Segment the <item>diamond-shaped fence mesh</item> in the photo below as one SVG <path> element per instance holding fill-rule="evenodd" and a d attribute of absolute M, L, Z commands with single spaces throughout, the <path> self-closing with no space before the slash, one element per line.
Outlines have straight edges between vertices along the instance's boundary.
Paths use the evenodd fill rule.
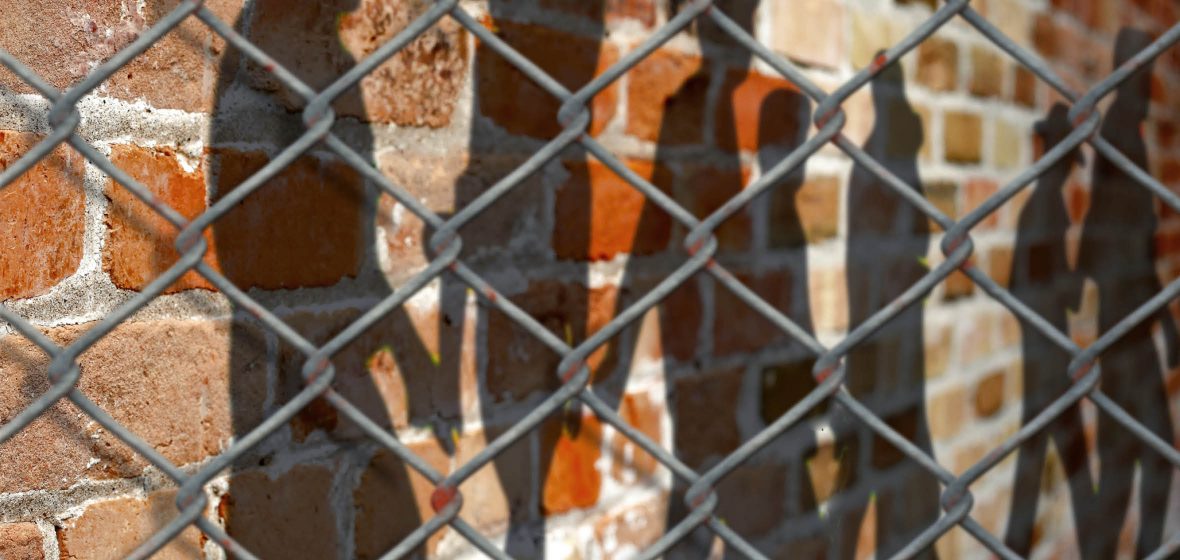
<path fill-rule="evenodd" d="M 964 0 L 952 0 L 832 92 L 818 87 L 796 65 L 768 49 L 727 15 L 724 2 L 692 0 L 635 48 L 577 91 L 571 91 L 470 15 L 457 0 L 437 0 L 390 40 L 319 92 L 214 15 L 201 0 L 186 0 L 67 91 L 59 91 L 10 54 L 0 49 L 0 62 L 51 103 L 48 136 L 0 173 L 0 192 L 63 144 L 70 146 L 179 231 L 175 245 L 180 260 L 67 346 L 61 346 L 8 307 L 0 305 L 0 318 L 52 358 L 47 372 L 52 388 L 0 426 L 0 443 L 10 439 L 65 398 L 177 484 L 179 515 L 140 545 L 130 557 L 147 558 L 193 524 L 234 557 L 255 557 L 203 513 L 208 505 L 204 487 L 254 446 L 320 397 L 434 485 L 431 517 L 383 556 L 405 557 L 447 524 L 489 557 L 504 558 L 506 554 L 458 515 L 465 503 L 458 486 L 574 399 L 654 458 L 687 486 L 688 515 L 639 555 L 645 558 L 659 557 L 701 525 L 716 533 L 729 549 L 753 558 L 766 557 L 717 516 L 714 488 L 729 473 L 826 402 L 868 428 L 942 483 L 941 514 L 894 557 L 915 557 L 955 526 L 959 525 L 996 556 L 1020 557 L 972 518 L 971 485 L 1077 402 L 1087 399 L 1175 466 L 1180 466 L 1180 452 L 1101 391 L 1099 361 L 1105 351 L 1180 295 L 1180 280 L 1171 283 L 1084 348 L 974 265 L 971 230 L 1085 143 L 1177 213 L 1180 198 L 1097 134 L 1102 118 L 1098 103 L 1180 39 L 1177 23 L 1087 91 L 1074 91 L 1041 59 L 1006 36 Z M 561 102 L 560 133 L 520 165 L 451 216 L 436 214 L 332 133 L 334 101 L 443 18 L 451 19 Z M 302 99 L 304 132 L 240 185 L 188 220 L 77 134 L 81 119 L 76 103 L 187 20 L 199 20 Z M 701 271 L 818 357 L 812 372 L 818 386 L 762 430 L 705 472 L 696 472 L 666 448 L 623 420 L 618 411 L 591 390 L 590 356 Z M 718 259 L 717 227 L 830 143 L 944 230 L 942 261 L 833 346 L 826 345 L 738 279 Z M 202 233 L 315 146 L 328 148 L 430 227 L 430 264 L 324 344 L 312 343 L 204 260 L 209 247 Z M 966 215 L 953 219 L 840 132 L 847 121 L 841 105 L 954 18 L 960 18 L 1069 102 L 1070 132 L 1032 164 Z M 194 472 L 185 472 L 80 392 L 79 356 L 192 270 L 302 355 L 303 389 L 248 433 L 237 434 L 233 444 Z M 1069 389 L 971 467 L 956 475 L 852 395 L 846 387 L 845 357 L 873 334 L 912 307 L 958 269 L 977 286 L 1072 357 Z M 815 132 L 779 162 L 702 220 L 590 137 L 590 100 L 698 20 L 707 20 L 795 86 L 814 103 Z M 498 310 L 562 358 L 554 374 L 562 385 L 483 449 L 444 476 L 333 388 L 336 354 L 434 280 L 444 276 L 467 285 L 488 308 Z M 458 232 L 570 146 L 578 146 L 687 229 L 685 262 L 580 344 L 573 346 L 503 295 L 459 257 L 464 240 Z M 1174 535 L 1150 556 L 1161 559 L 1180 549 L 1180 537 Z"/>

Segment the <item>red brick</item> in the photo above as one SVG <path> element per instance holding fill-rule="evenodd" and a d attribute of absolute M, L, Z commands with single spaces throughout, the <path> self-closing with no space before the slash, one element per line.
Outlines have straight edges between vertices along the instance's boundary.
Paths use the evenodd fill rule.
<path fill-rule="evenodd" d="M 0 242 L 0 301 L 10 298 L 39 296 L 76 271 L 82 258 L 85 223 L 84 219 L 83 158 L 71 149 L 60 147 L 0 191 Z M 0 169 L 8 168 L 43 138 L 32 134 L 0 130 Z"/>
<path fill-rule="evenodd" d="M 308 3 L 295 10 L 284 0 L 265 0 L 255 4 L 250 24 L 250 39 L 313 89 L 322 90 L 393 37 L 425 10 L 417 3 L 386 0 L 336 0 Z M 445 19 L 432 27 L 362 79 L 359 89 L 351 89 L 336 101 L 335 107 L 339 114 L 377 122 L 411 126 L 442 127 L 448 125 L 465 82 L 468 61 L 466 33 L 453 20 Z M 253 87 L 276 94 L 283 105 L 292 110 L 301 108 L 306 104 L 299 96 L 278 82 L 273 75 L 252 62 L 247 62 L 248 77 Z"/>
<path fill-rule="evenodd" d="M 651 54 L 632 69 L 628 76 L 628 116 L 626 132 L 642 140 L 659 141 L 661 145 L 700 144 L 703 140 L 706 95 L 709 79 L 703 71 L 700 57 L 667 49 L 660 49 Z"/>
<path fill-rule="evenodd" d="M 331 493 L 333 482 L 333 471 L 321 466 L 301 464 L 273 479 L 261 472 L 246 472 L 235 475 L 230 480 L 229 492 L 223 499 L 222 510 L 227 533 L 249 550 L 275 557 L 291 557 L 324 558 L 335 557 L 337 553 L 336 517 L 333 511 Z"/>
<path fill-rule="evenodd" d="M 66 520 L 58 530 L 58 544 L 63 560 L 79 560 L 124 558 L 138 546 L 180 514 L 175 504 L 176 490 L 162 490 L 150 493 L 146 498 L 122 498 L 97 502 L 87 507 L 80 516 Z M 202 558 L 203 537 L 195 526 L 190 526 L 152 557 L 164 560 Z"/>
<path fill-rule="evenodd" d="M 579 260 L 608 260 L 621 253 L 651 254 L 667 248 L 671 234 L 671 219 L 666 213 L 647 203 L 645 197 L 629 183 L 598 161 L 568 163 L 572 178 L 557 192 L 555 227 L 553 243 L 557 258 Z M 661 171 L 651 163 L 637 160 L 627 160 L 628 168 L 647 180 L 666 184 L 666 172 Z"/>
<path fill-rule="evenodd" d="M 117 287 L 125 289 L 141 289 L 172 266 L 180 258 L 174 247 L 177 230 L 164 218 L 151 209 L 129 190 L 110 178 L 105 191 L 110 203 L 106 219 L 108 239 L 104 252 L 104 267 Z M 189 172 L 183 169 L 176 153 L 169 148 L 147 149 L 131 145 L 112 146 L 111 162 L 148 188 L 157 201 L 168 206 L 190 221 L 206 210 L 206 179 L 202 168 Z M 189 271 L 167 289 L 169 293 L 195 288 L 213 289 L 212 284 L 194 271 Z M 204 262 L 213 265 L 216 261 L 211 232 L 206 232 L 205 238 L 210 247 Z"/>
<path fill-rule="evenodd" d="M 212 226 L 221 272 L 240 288 L 284 289 L 332 285 L 347 277 L 356 277 L 362 260 L 363 216 L 364 203 L 361 180 L 357 172 L 342 162 L 305 157 L 298 160 L 254 192 Z M 214 152 L 214 158 L 219 164 L 218 194 L 223 196 L 235 188 L 270 160 L 261 152 L 241 152 L 227 149 Z"/>
<path fill-rule="evenodd" d="M 228 324 L 218 322 L 178 321 L 129 322 L 102 338 L 81 356 L 81 392 L 170 461 L 181 465 L 195 463 L 219 451 L 231 432 L 228 374 L 230 357 Z M 105 479 L 138 475 L 148 463 L 116 438 L 88 420 L 71 404 L 60 402 L 0 447 L 0 463 L 20 467 L 0 470 L 0 492 L 66 488 L 83 479 Z M 0 341 L 0 415 L 11 417 L 49 388 L 45 373 L 49 359 L 21 337 L 14 335 Z M 234 363 L 259 365 L 242 368 L 242 379 L 234 384 L 234 415 L 250 415 L 249 404 L 262 402 L 266 387 L 248 383 L 264 374 L 248 367 L 262 367 L 266 354 L 265 342 L 242 335 L 235 338 Z M 55 328 L 47 334 L 58 344 L 69 343 L 94 325 Z"/>
<path fill-rule="evenodd" d="M 476 56 L 476 95 L 480 112 L 510 133 L 551 140 L 563 129 L 556 117 L 562 103 L 497 54 L 481 45 Z M 513 23 L 505 20 L 484 22 L 505 42 L 571 91 L 581 88 L 618 59 L 617 47 L 588 38 L 571 35 L 534 25 Z M 596 136 L 614 116 L 617 101 L 617 86 L 612 84 L 589 101 L 593 118 L 588 132 Z"/>
<path fill-rule="evenodd" d="M 543 483 L 542 510 L 545 515 L 557 515 L 576 509 L 591 508 L 597 504 L 602 482 L 602 476 L 596 465 L 601 455 L 602 439 L 602 425 L 595 415 L 583 415 L 575 429 L 563 418 L 552 418 L 541 427 L 551 435 L 541 437 L 547 442 L 556 437 L 556 443 L 553 447 L 543 446 L 541 461 L 548 463 L 547 476 Z"/>
<path fill-rule="evenodd" d="M 35 523 L 14 523 L 0 524 L 0 557 L 9 560 L 43 560 L 44 556 L 43 549 L 43 538 L 40 530 Z"/>
<path fill-rule="evenodd" d="M 806 100 L 795 86 L 787 80 L 768 76 L 754 72 L 750 73 L 731 71 L 726 74 L 719 103 L 715 113 L 715 129 L 717 146 L 726 151 L 754 151 L 765 145 L 796 145 L 801 131 L 805 131 L 809 126 Z"/>
<path fill-rule="evenodd" d="M 358 558 L 378 558 L 402 541 L 432 515 L 430 500 L 435 485 L 391 452 L 382 449 L 370 462 L 362 473 L 360 482 L 353 493 L 354 506 L 356 511 L 355 529 L 356 554 Z M 448 471 L 448 457 L 438 445 L 432 441 L 410 445 L 410 451 L 424 460 L 439 472 L 444 473 Z M 440 531 L 428 539 L 424 548 L 427 555 L 431 555 L 446 532 Z"/>
<path fill-rule="evenodd" d="M 742 383 L 742 370 L 736 369 L 679 378 L 675 381 L 674 398 L 671 405 L 675 410 L 675 448 L 680 459 L 690 466 L 700 466 L 712 457 L 719 457 L 729 453 L 742 442 L 738 429 L 736 410 Z"/>

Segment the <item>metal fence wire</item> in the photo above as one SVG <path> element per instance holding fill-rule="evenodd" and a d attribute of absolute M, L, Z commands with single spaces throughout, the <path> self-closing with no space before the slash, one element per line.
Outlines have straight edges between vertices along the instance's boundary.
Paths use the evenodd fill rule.
<path fill-rule="evenodd" d="M 971 484 L 1081 399 L 1087 399 L 1179 468 L 1180 454 L 1100 391 L 1098 356 L 1134 327 L 1156 314 L 1180 294 L 1180 280 L 1176 280 L 1084 350 L 973 265 L 970 230 L 1084 142 L 1179 213 L 1180 198 L 1097 135 L 1101 117 L 1096 104 L 1180 38 L 1179 22 L 1085 93 L 1075 92 L 1042 60 L 1000 32 L 964 0 L 949 0 L 914 30 L 831 93 L 816 87 L 796 66 L 764 47 L 711 0 L 692 0 L 641 45 L 578 91 L 569 91 L 477 21 L 455 0 L 438 0 L 408 26 L 324 90 L 315 91 L 195 0 L 185 0 L 136 40 L 67 91 L 58 91 L 3 49 L 0 62 L 53 103 L 47 119 L 53 132 L 0 174 L 1 191 L 61 144 L 68 144 L 179 230 L 175 245 L 181 258 L 140 292 L 66 347 L 58 346 L 27 321 L 0 304 L 0 317 L 52 357 L 48 372 L 52 388 L 0 428 L 2 444 L 61 399 L 68 399 L 179 485 L 176 504 L 181 514 L 140 545 L 130 557 L 147 558 L 192 524 L 235 557 L 256 558 L 203 513 L 208 502 L 203 487 L 267 435 L 279 429 L 319 395 L 432 483 L 434 515 L 383 557 L 405 557 L 446 524 L 492 558 L 507 557 L 491 541 L 457 516 L 464 503 L 458 486 L 573 398 L 579 401 L 690 485 L 685 497 L 691 513 L 639 556 L 655 559 L 702 524 L 710 528 L 727 546 L 752 558 L 766 557 L 715 516 L 717 481 L 829 399 L 942 481 L 942 516 L 895 555 L 912 558 L 957 524 L 1000 558 L 1019 557 L 972 519 Z M 623 419 L 589 389 L 588 356 L 699 271 L 705 271 L 767 319 L 819 356 L 812 373 L 820 385 L 766 428 L 706 472 L 695 472 Z M 945 230 L 941 248 L 947 259 L 833 347 L 826 347 L 713 260 L 718 244 L 713 234 L 719 224 L 794 170 L 829 141 Z M 428 244 L 436 256 L 427 267 L 321 347 L 310 343 L 202 260 L 209 246 L 201 233 L 298 157 L 322 143 L 436 230 Z M 189 17 L 196 17 L 306 101 L 302 116 L 306 131 L 251 177 L 193 220 L 187 220 L 75 133 L 80 122 L 77 102 Z M 560 355 L 561 388 L 449 476 L 442 475 L 332 389 L 334 354 L 434 279 L 449 273 L 472 288 L 485 305 L 499 310 Z M 563 130 L 524 163 L 454 215 L 444 220 L 386 177 L 329 131 L 335 119 L 331 102 L 445 16 L 451 18 L 563 103 L 558 118 Z M 1073 385 L 1030 422 L 958 477 L 889 426 L 846 391 L 843 357 L 881 327 L 921 299 L 957 269 L 963 271 L 981 289 L 1073 356 L 1068 372 Z M 1069 135 L 978 207 L 956 222 L 840 133 L 846 118 L 840 105 L 875 76 L 958 16 L 1071 102 Z M 698 18 L 707 18 L 815 101 L 815 135 L 706 218 L 699 219 L 625 165 L 587 133 L 590 120 L 589 100 Z M 458 230 L 568 147 L 578 144 L 690 231 L 683 247 L 691 257 L 653 289 L 582 343 L 573 348 L 499 293 L 461 260 Z M 305 386 L 294 398 L 190 477 L 80 392 L 78 357 L 190 270 L 195 270 L 233 302 L 306 356 L 302 369 Z M 1180 549 L 1179 534 L 1149 556 L 1158 559 Z"/>

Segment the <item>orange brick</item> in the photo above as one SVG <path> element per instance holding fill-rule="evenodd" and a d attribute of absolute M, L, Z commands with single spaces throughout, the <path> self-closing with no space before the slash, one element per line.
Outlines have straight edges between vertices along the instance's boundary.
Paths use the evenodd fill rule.
<path fill-rule="evenodd" d="M 595 415 L 584 415 L 574 432 L 564 418 L 552 418 L 542 429 L 549 432 L 560 431 L 553 449 L 543 449 L 541 453 L 552 453 L 547 457 L 543 456 L 541 460 L 549 465 L 547 476 L 543 484 L 542 509 L 546 515 L 556 515 L 576 509 L 590 508 L 597 504 L 602 482 L 600 472 L 595 465 L 601 454 L 602 426 Z"/>
<path fill-rule="evenodd" d="M 796 145 L 800 132 L 808 129 L 808 103 L 794 85 L 784 79 L 767 76 L 756 72 L 749 73 L 732 71 L 726 74 L 722 90 L 721 101 L 716 109 L 715 131 L 717 146 L 726 151 L 753 151 L 764 145 Z"/>
<path fill-rule="evenodd" d="M 117 287 L 125 289 L 141 289 L 172 266 L 180 258 L 174 247 L 177 230 L 164 218 L 151 209 L 126 188 L 110 179 L 106 187 L 106 195 L 110 201 L 106 222 L 108 230 L 108 242 L 104 250 L 104 267 Z M 183 169 L 174 151 L 167 148 L 147 149 L 131 145 L 112 146 L 111 162 L 144 185 L 157 201 L 168 206 L 190 221 L 206 210 L 206 180 L 202 168 L 189 173 Z M 175 292 L 193 288 L 213 289 L 212 284 L 194 271 L 188 271 L 166 291 Z M 211 233 L 207 232 L 205 238 L 210 247 L 205 258 L 206 263 L 212 264 L 216 262 Z"/>
<path fill-rule="evenodd" d="M 85 227 L 83 179 L 84 159 L 70 148 L 60 147 L 0 191 L 0 244 L 0 301 L 10 298 L 29 297 L 42 294 L 75 272 L 81 262 Z M 32 134 L 0 130 L 0 169 L 8 168 L 40 141 L 41 137 Z"/>
<path fill-rule="evenodd" d="M 125 557 L 180 513 L 175 504 L 176 490 L 161 490 L 149 494 L 146 498 L 122 498 L 94 503 L 86 508 L 80 516 L 67 520 L 58 531 L 58 542 L 62 559 L 78 560 L 120 558 Z M 195 526 L 189 526 L 152 557 L 164 560 L 183 560 L 202 557 L 203 536 Z"/>
<path fill-rule="evenodd" d="M 657 252 L 667 247 L 671 236 L 671 219 L 667 214 L 646 202 L 646 198 L 629 183 L 599 162 L 592 161 L 585 163 L 570 163 L 571 179 L 557 194 L 555 223 L 560 224 L 555 229 L 553 242 L 558 258 L 582 260 L 609 260 L 619 253 L 648 254 Z M 630 160 L 625 162 L 630 169 L 645 179 L 665 183 L 667 179 L 653 177 L 657 173 L 664 174 L 649 162 Z"/>
<path fill-rule="evenodd" d="M 707 74 L 702 73 L 702 62 L 700 57 L 667 49 L 659 49 L 637 65 L 629 72 L 627 133 L 646 141 L 659 141 L 661 145 L 700 144 L 703 140 L 706 95 L 709 80 Z"/>

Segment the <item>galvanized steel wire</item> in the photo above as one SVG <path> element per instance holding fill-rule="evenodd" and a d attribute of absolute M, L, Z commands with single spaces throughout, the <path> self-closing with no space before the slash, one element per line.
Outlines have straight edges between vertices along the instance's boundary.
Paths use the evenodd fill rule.
<path fill-rule="evenodd" d="M 67 144 L 180 231 L 175 242 L 179 261 L 66 347 L 57 345 L 26 320 L 0 304 L 0 318 L 48 354 L 51 388 L 0 428 L 2 444 L 59 401 L 66 398 L 180 486 L 175 500 L 180 514 L 130 554 L 132 558 L 147 558 L 192 524 L 235 557 L 256 558 L 203 514 L 208 503 L 203 487 L 251 448 L 320 396 L 434 485 L 432 516 L 383 557 L 405 557 L 446 524 L 492 558 L 507 558 L 491 541 L 457 516 L 464 503 L 458 486 L 574 398 L 690 485 L 685 497 L 691 513 L 640 554 L 642 558 L 656 558 L 697 527 L 705 524 L 731 548 L 753 559 L 766 557 L 715 516 L 717 482 L 828 399 L 938 478 L 944 486 L 941 517 L 894 556 L 911 558 L 958 524 L 998 557 L 1020 558 L 973 519 L 970 485 L 1078 401 L 1087 399 L 1179 468 L 1180 454 L 1100 391 L 1098 356 L 1133 327 L 1155 315 L 1180 294 L 1179 279 L 1084 349 L 973 265 L 971 229 L 1085 142 L 1178 213 L 1180 198 L 1096 134 L 1101 118 L 1096 105 L 1122 82 L 1180 40 L 1180 24 L 1176 24 L 1086 92 L 1074 92 L 1044 61 L 999 31 L 964 0 L 949 0 L 903 39 L 830 93 L 818 87 L 795 65 L 765 47 L 726 15 L 715 0 L 692 0 L 634 50 L 576 92 L 569 90 L 478 22 L 455 0 L 437 0 L 408 26 L 324 90 L 315 91 L 207 9 L 201 0 L 185 0 L 129 45 L 66 91 L 59 91 L 1 48 L 0 62 L 48 100 L 51 133 L 0 174 L 1 191 L 61 144 Z M 1070 390 L 964 473 L 955 475 L 851 396 L 844 386 L 844 357 L 886 323 L 920 300 L 956 270 L 961 270 L 987 294 L 1073 356 Z M 76 103 L 188 18 L 197 18 L 303 99 L 306 131 L 267 164 L 193 220 L 186 220 L 76 133 L 81 119 Z M 816 355 L 816 389 L 706 472 L 696 472 L 633 426 L 590 390 L 589 356 L 698 272 L 703 271 Z M 428 244 L 434 259 L 421 271 L 325 344 L 312 344 L 202 260 L 209 249 L 202 232 L 244 199 L 316 145 L 324 145 L 435 230 Z M 720 224 L 793 171 L 829 142 L 944 229 L 941 249 L 946 258 L 900 296 L 829 348 L 747 287 L 713 258 L 719 248 L 713 232 Z M 841 106 L 854 93 L 957 16 L 1071 102 L 1072 133 L 976 208 L 955 221 L 841 134 L 846 118 Z M 518 167 L 448 219 L 433 212 L 334 135 L 331 102 L 437 22 L 449 17 L 563 103 L 557 117 L 563 130 Z M 555 373 L 564 384 L 522 419 L 449 475 L 441 474 L 333 389 L 333 355 L 433 280 L 450 273 L 472 288 L 484 305 L 500 311 L 563 358 Z M 587 102 L 699 18 L 707 18 L 815 102 L 815 134 L 717 210 L 701 220 L 627 166 L 587 133 L 591 118 Z M 82 374 L 77 358 L 189 271 L 198 272 L 231 301 L 305 356 L 302 371 L 305 386 L 297 395 L 197 471 L 188 475 L 90 400 L 76 387 Z M 463 240 L 457 231 L 573 144 L 580 146 L 689 231 L 683 247 L 690 257 L 649 292 L 582 343 L 572 347 L 500 293 L 458 258 Z M 1150 556 L 1159 559 L 1180 549 L 1178 534 Z"/>

